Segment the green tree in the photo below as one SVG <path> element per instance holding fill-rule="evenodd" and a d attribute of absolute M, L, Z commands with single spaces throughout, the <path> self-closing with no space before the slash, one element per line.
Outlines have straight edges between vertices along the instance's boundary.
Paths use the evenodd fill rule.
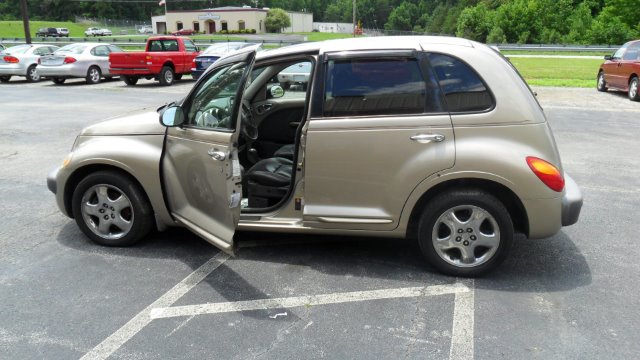
<path fill-rule="evenodd" d="M 486 42 L 490 44 L 497 44 L 506 43 L 507 41 L 506 37 L 503 30 L 498 25 L 494 25 L 494 26 L 489 33 L 487 37 Z"/>
<path fill-rule="evenodd" d="M 393 30 L 412 31 L 418 17 L 418 9 L 416 5 L 412 3 L 404 0 L 401 4 L 390 13 L 388 20 L 385 25 L 385 29 L 389 30 Z"/>
<path fill-rule="evenodd" d="M 265 21 L 265 25 L 268 32 L 281 32 L 285 28 L 290 26 L 291 22 L 288 14 L 285 10 L 278 8 L 273 8 L 268 11 Z"/>
<path fill-rule="evenodd" d="M 456 36 L 483 42 L 487 39 L 487 37 L 494 26 L 494 13 L 483 3 L 476 5 L 478 6 L 465 8 L 461 13 L 457 20 L 457 29 Z"/>
<path fill-rule="evenodd" d="M 591 27 L 588 32 L 587 36 L 591 44 L 614 44 L 618 45 L 627 42 L 632 37 L 633 33 L 630 27 L 622 21 L 620 17 L 614 15 L 610 8 L 606 7 L 594 20 Z"/>

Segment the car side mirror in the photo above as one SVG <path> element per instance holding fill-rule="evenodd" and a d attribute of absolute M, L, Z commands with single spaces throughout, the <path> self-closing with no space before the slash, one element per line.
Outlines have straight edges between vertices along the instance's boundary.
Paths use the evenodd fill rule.
<path fill-rule="evenodd" d="M 284 96 L 285 92 L 282 86 L 278 85 L 272 85 L 268 90 L 268 92 L 270 96 L 270 98 L 280 98 Z"/>
<path fill-rule="evenodd" d="M 604 58 L 606 60 L 612 60 L 612 56 L 610 55 L 605 55 Z"/>
<path fill-rule="evenodd" d="M 181 126 L 184 122 L 184 113 L 183 109 L 179 106 L 171 106 L 163 111 L 160 116 L 160 122 L 163 126 L 168 127 L 174 127 Z"/>

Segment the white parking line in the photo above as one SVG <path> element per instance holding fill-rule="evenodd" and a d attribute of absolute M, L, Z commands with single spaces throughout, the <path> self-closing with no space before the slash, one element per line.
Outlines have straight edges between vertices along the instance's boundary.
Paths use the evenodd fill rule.
<path fill-rule="evenodd" d="M 462 360 L 472 360 L 474 356 L 474 292 L 473 288 L 474 284 L 473 280 L 465 280 L 466 286 L 473 290 L 465 292 L 457 292 L 455 295 L 453 325 L 451 343 L 451 347 L 449 359 Z"/>
<path fill-rule="evenodd" d="M 153 309 L 160 307 L 165 307 L 170 306 L 205 278 L 213 271 L 225 262 L 230 257 L 227 254 L 220 252 L 211 259 L 197 269 L 153 303 L 148 306 L 118 330 L 82 357 L 81 359 L 106 359 L 147 325 L 152 321 L 150 314 Z"/>
<path fill-rule="evenodd" d="M 471 292 L 470 288 L 460 282 L 452 285 L 439 285 L 424 287 L 412 287 L 365 291 L 361 291 L 281 298 L 264 299 L 245 301 L 210 303 L 194 305 L 158 308 L 151 310 L 151 318 L 153 319 L 210 314 L 256 310 L 262 310 L 278 308 L 287 308 L 356 302 L 386 299 L 406 298 L 426 296 L 434 296 L 450 294 L 457 294 L 463 292 Z"/>

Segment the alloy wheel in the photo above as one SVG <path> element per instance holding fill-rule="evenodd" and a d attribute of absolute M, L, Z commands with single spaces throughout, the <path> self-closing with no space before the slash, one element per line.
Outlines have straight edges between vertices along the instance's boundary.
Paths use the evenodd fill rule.
<path fill-rule="evenodd" d="M 114 186 L 105 184 L 98 184 L 87 189 L 82 198 L 81 205 L 81 212 L 84 220 L 88 228 L 95 234 L 104 239 L 112 240 L 124 237 L 131 229 L 134 219 L 134 213 L 131 202 L 129 199 L 121 190 Z"/>

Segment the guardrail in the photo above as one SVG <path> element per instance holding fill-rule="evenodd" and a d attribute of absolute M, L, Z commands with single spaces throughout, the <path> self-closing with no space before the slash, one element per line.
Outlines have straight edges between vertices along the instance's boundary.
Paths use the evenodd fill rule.
<path fill-rule="evenodd" d="M 502 51 L 520 51 L 573 52 L 612 51 L 621 47 L 621 45 L 573 45 L 551 44 L 487 44 L 496 47 Z M 142 47 L 146 45 L 146 37 L 132 38 L 108 38 L 94 37 L 90 38 L 84 37 L 80 38 L 52 37 L 47 38 L 33 37 L 32 42 L 38 44 L 52 44 L 50 45 L 62 44 L 88 42 L 101 42 L 115 44 L 124 47 Z M 208 39 L 193 39 L 197 46 L 204 46 L 216 43 L 232 41 L 237 42 L 235 41 L 258 43 L 281 46 L 291 45 L 301 43 L 298 41 L 276 40 L 261 39 L 257 40 L 252 39 L 234 40 Z M 0 43 L 5 44 L 22 44 L 26 42 L 24 38 L 0 38 Z"/>

